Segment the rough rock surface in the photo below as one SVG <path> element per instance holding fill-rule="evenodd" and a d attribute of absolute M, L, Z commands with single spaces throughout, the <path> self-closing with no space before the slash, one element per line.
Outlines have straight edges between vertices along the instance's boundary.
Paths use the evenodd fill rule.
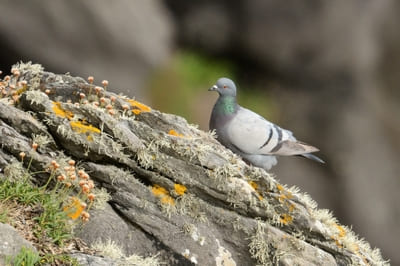
<path fill-rule="evenodd" d="M 13 227 L 7 224 L 0 223 L 0 265 L 5 265 L 7 259 L 16 256 L 20 252 L 22 247 L 36 251 L 32 244 L 26 240 L 22 237 L 20 235 Z"/>
<path fill-rule="evenodd" d="M 398 31 L 400 6 L 399 2 L 391 0 L 375 1 L 309 1 L 305 0 L 279 1 L 196 1 L 172 0 L 167 2 L 176 19 L 180 39 L 183 46 L 202 50 L 213 57 L 222 56 L 237 63 L 239 76 L 247 87 L 268 91 L 266 104 L 273 102 L 277 107 L 272 117 L 283 127 L 291 129 L 306 142 L 310 142 L 320 148 L 327 165 L 319 168 L 300 160 L 282 158 L 277 166 L 272 170 L 285 183 L 298 185 L 316 198 L 320 205 L 330 209 L 347 224 L 352 224 L 355 231 L 369 239 L 370 243 L 380 247 L 393 264 L 400 265 L 400 256 L 397 245 L 398 241 L 400 213 L 399 173 L 400 143 L 398 137 L 400 133 L 400 92 L 399 88 L 400 36 Z"/>
<path fill-rule="evenodd" d="M 79 265 L 86 266 L 114 266 L 121 265 L 116 261 L 108 258 L 104 258 L 96 256 L 86 254 L 82 253 L 76 253 L 69 255 L 74 258 L 78 260 Z"/>
<path fill-rule="evenodd" d="M 18 93 L 2 99 L 0 106 L 5 111 L 0 113 L 0 141 L 3 161 L 8 163 L 22 151 L 26 153 L 25 163 L 30 162 L 30 170 L 36 172 L 42 170 L 54 159 L 64 161 L 73 158 L 95 180 L 97 187 L 105 188 L 111 196 L 110 205 L 115 213 L 109 216 L 110 221 L 103 222 L 106 229 L 113 231 L 112 220 L 126 230 L 126 234 L 116 233 L 115 240 L 126 241 L 130 234 L 143 240 L 123 245 L 130 253 L 143 252 L 142 242 L 150 246 L 149 255 L 154 256 L 154 243 L 161 260 L 170 265 L 182 265 L 194 263 L 201 265 L 247 265 L 279 263 L 285 265 L 296 264 L 319 265 L 381 265 L 383 260 L 378 250 L 372 250 L 367 242 L 358 239 L 350 229 L 342 225 L 326 210 L 319 210 L 312 199 L 295 188 L 289 188 L 279 183 L 270 175 L 262 169 L 250 166 L 219 144 L 211 134 L 197 129 L 178 116 L 162 113 L 136 101 L 104 90 L 96 91 L 92 85 L 79 78 L 46 72 L 37 65 L 22 64 L 14 66 L 20 73 L 11 77 L 4 85 L 8 90 L 13 83 Z M 32 134 L 46 136 L 48 141 L 35 151 L 31 149 Z M 35 175 L 36 182 L 42 183 L 49 177 L 44 173 Z M 93 230 L 97 237 L 100 232 Z M 21 119 L 11 119 L 14 115 Z M 16 82 L 25 80 L 26 84 Z M 98 217 L 105 216 L 98 212 Z M 124 220 L 116 219 L 116 215 Z"/>

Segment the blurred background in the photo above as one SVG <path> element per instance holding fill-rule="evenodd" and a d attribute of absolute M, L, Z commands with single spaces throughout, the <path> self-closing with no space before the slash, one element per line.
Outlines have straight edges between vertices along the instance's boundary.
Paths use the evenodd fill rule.
<path fill-rule="evenodd" d="M 93 74 L 97 85 L 104 79 L 109 80 L 111 89 L 135 98 L 161 111 L 180 115 L 208 131 L 208 120 L 217 94 L 206 91 L 219 77 L 225 76 L 235 80 L 239 90 L 239 102 L 285 128 L 292 130 L 299 139 L 319 147 L 321 151 L 318 155 L 328 163 L 324 166 L 301 158 L 282 158 L 272 172 L 284 183 L 297 186 L 310 194 L 319 204 L 319 208 L 330 208 L 342 223 L 350 226 L 374 246 L 381 248 L 384 256 L 394 265 L 400 265 L 399 241 L 400 233 L 400 38 L 400 2 L 393 0 L 370 1 L 348 0 L 326 1 L 301 0 L 281 1 L 244 1 L 131 0 L 107 1 L 0 0 L 0 69 L 8 73 L 12 64 L 20 60 L 40 63 L 49 71 L 86 77 Z"/>

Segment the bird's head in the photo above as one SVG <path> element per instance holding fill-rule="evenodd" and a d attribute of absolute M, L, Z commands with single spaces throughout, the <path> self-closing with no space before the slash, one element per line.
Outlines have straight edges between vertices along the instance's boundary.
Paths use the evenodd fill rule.
<path fill-rule="evenodd" d="M 216 84 L 212 86 L 209 90 L 210 91 L 216 91 L 222 96 L 236 96 L 236 87 L 233 81 L 227 78 L 220 78 L 216 83 Z"/>

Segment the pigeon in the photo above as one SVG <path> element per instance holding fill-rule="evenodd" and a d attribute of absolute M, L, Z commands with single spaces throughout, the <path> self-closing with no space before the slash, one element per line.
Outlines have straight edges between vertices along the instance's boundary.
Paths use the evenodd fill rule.
<path fill-rule="evenodd" d="M 324 161 L 312 154 L 320 150 L 303 142 L 297 141 L 292 132 L 278 126 L 252 111 L 242 107 L 237 103 L 236 94 L 236 87 L 233 81 L 227 78 L 220 78 L 208 91 L 218 91 L 219 96 L 212 110 L 209 125 L 210 130 L 215 130 L 217 136 L 217 140 L 223 145 L 241 157 L 249 164 L 269 170 L 273 166 L 277 164 L 276 156 L 288 156 L 297 155 L 302 156 L 320 163 L 324 163 Z"/>

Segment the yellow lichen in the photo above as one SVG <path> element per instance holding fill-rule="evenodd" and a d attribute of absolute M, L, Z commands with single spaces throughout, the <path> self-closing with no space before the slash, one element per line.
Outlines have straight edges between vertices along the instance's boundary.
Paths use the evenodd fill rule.
<path fill-rule="evenodd" d="M 141 112 L 141 110 L 137 109 L 133 109 L 132 111 L 135 115 L 139 115 Z"/>
<path fill-rule="evenodd" d="M 154 185 L 152 188 L 152 192 L 155 196 L 160 198 L 161 203 L 166 204 L 174 205 L 175 203 L 174 199 L 170 196 L 168 191 L 165 188 L 158 185 Z"/>
<path fill-rule="evenodd" d="M 338 234 L 339 238 L 341 238 L 345 236 L 346 234 L 346 233 L 345 229 L 341 226 L 335 223 L 334 226 L 338 229 L 339 233 Z"/>
<path fill-rule="evenodd" d="M 174 187 L 175 193 L 181 196 L 184 195 L 185 191 L 186 193 L 187 188 L 183 185 L 178 184 L 174 184 Z"/>
<path fill-rule="evenodd" d="M 282 194 L 278 196 L 278 200 L 281 202 L 284 202 L 287 198 L 287 196 L 283 194 Z"/>
<path fill-rule="evenodd" d="M 78 218 L 81 214 L 85 207 L 84 206 L 77 197 L 72 197 L 71 199 L 71 203 L 63 208 L 63 211 L 66 212 L 69 217 L 74 220 Z"/>
<path fill-rule="evenodd" d="M 292 222 L 293 221 L 293 217 L 287 214 L 282 214 L 280 218 L 280 221 L 281 223 L 286 225 Z"/>
<path fill-rule="evenodd" d="M 94 133 L 98 133 L 98 135 L 101 131 L 101 130 L 91 125 L 90 124 L 86 125 L 79 121 L 70 121 L 71 129 L 78 133 L 88 133 L 86 132 Z"/>
<path fill-rule="evenodd" d="M 289 203 L 288 205 L 289 211 L 290 212 L 291 212 L 296 208 L 294 204 Z"/>
<path fill-rule="evenodd" d="M 174 205 L 175 205 L 175 202 L 173 198 L 169 196 L 165 196 L 160 199 L 161 203 L 165 204 Z"/>
<path fill-rule="evenodd" d="M 250 186 L 254 189 L 256 193 L 258 198 L 260 199 L 258 200 L 263 200 L 263 198 L 257 189 L 258 189 L 258 184 L 253 181 L 250 181 L 248 182 Z"/>
<path fill-rule="evenodd" d="M 334 240 L 336 245 L 340 248 L 343 248 L 343 245 L 341 240 L 346 234 L 346 230 L 341 226 L 336 223 L 333 223 L 333 226 L 338 230 L 337 235 L 330 236 L 332 237 L 330 238 Z"/>
<path fill-rule="evenodd" d="M 276 187 L 279 191 L 283 191 L 284 189 L 284 188 L 281 184 L 277 184 Z"/>
<path fill-rule="evenodd" d="M 169 195 L 168 191 L 165 188 L 158 185 L 154 185 L 152 188 L 152 193 L 156 196 L 160 196 Z"/>
<path fill-rule="evenodd" d="M 179 137 L 183 137 L 184 135 L 179 133 L 172 129 L 167 133 L 170 135 L 176 136 Z"/>
<path fill-rule="evenodd" d="M 53 102 L 53 106 L 52 109 L 53 111 L 56 115 L 64 118 L 71 119 L 75 116 L 74 115 L 72 112 L 65 110 L 61 107 L 61 103 L 59 102 Z"/>
<path fill-rule="evenodd" d="M 253 181 L 250 181 L 248 182 L 251 187 L 253 187 L 254 190 L 257 190 L 258 186 L 258 184 Z"/>
<path fill-rule="evenodd" d="M 135 100 L 129 99 L 127 99 L 127 100 L 133 108 L 136 108 L 131 111 L 136 115 L 140 114 L 142 112 L 150 112 L 151 110 L 151 108 L 150 107 Z"/>

